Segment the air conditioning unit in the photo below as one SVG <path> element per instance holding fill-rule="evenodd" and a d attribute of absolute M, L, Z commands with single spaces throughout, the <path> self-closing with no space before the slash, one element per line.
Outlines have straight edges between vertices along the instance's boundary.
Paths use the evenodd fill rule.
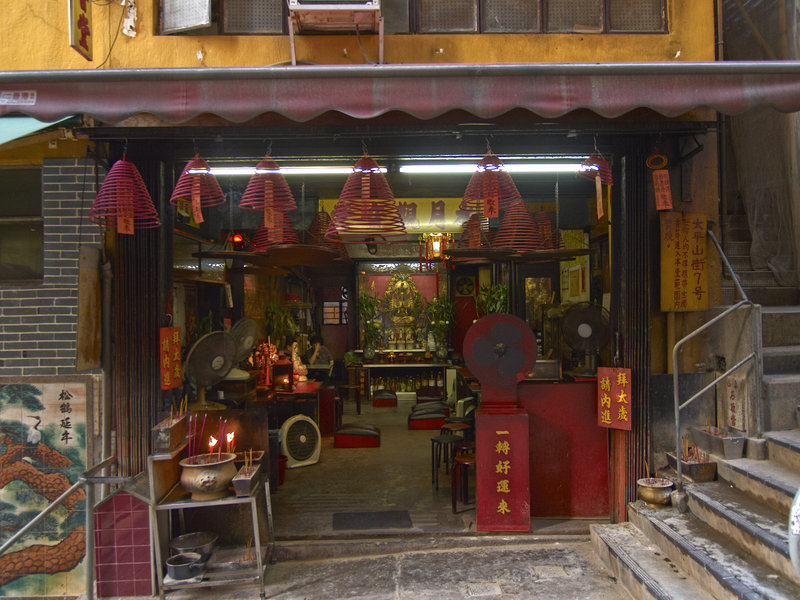
<path fill-rule="evenodd" d="M 311 31 L 337 32 L 344 31 L 375 32 L 379 31 L 380 13 L 380 0 L 287 0 L 290 15 L 296 32 Z"/>

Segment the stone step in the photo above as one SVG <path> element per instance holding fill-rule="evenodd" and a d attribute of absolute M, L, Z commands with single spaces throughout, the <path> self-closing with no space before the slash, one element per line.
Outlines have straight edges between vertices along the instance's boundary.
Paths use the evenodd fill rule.
<path fill-rule="evenodd" d="M 742 213 L 738 213 L 736 214 L 729 214 L 724 217 L 724 221 L 726 230 L 739 230 L 744 229 L 749 232 L 749 222 L 746 214 Z"/>
<path fill-rule="evenodd" d="M 735 257 L 746 257 L 749 262 L 751 242 L 748 240 L 744 241 L 740 240 L 727 240 L 725 244 L 725 253 L 729 260 Z"/>
<path fill-rule="evenodd" d="M 729 254 L 728 259 L 735 273 L 739 274 L 745 272 L 749 272 L 754 271 L 752 267 L 749 255 L 743 256 L 730 256 Z M 730 279 L 730 273 L 727 269 L 723 269 L 723 276 Z"/>
<path fill-rule="evenodd" d="M 800 289 L 770 285 L 757 288 L 743 286 L 748 297 L 752 302 L 765 306 L 783 306 L 800 304 Z M 721 303 L 724 305 L 731 305 L 735 303 L 739 300 L 737 291 L 732 280 L 723 278 L 721 285 Z"/>
<path fill-rule="evenodd" d="M 734 264 L 733 266 L 742 288 L 747 288 L 776 287 L 777 283 L 771 271 L 761 270 L 756 271 L 751 269 L 737 268 Z M 728 271 L 724 269 L 723 274 L 723 282 L 729 281 L 732 286 L 733 282 Z"/>
<path fill-rule="evenodd" d="M 800 429 L 767 432 L 762 435 L 767 441 L 767 453 L 770 460 L 788 468 L 793 471 L 800 473 Z"/>
<path fill-rule="evenodd" d="M 629 519 L 683 572 L 687 573 L 716 598 L 736 598 L 750 600 L 786 600 L 800 597 L 800 586 L 782 577 L 734 544 L 730 540 L 690 512 L 681 513 L 671 508 L 652 509 L 640 501 L 629 504 Z"/>
<path fill-rule="evenodd" d="M 795 493 L 800 486 L 800 472 L 794 470 L 771 460 L 759 460 L 748 458 L 719 460 L 717 464 L 717 477 L 748 494 L 757 501 L 773 510 L 780 512 L 787 520 Z"/>
<path fill-rule="evenodd" d="M 789 430 L 794 428 L 797 422 L 796 411 L 798 400 L 798 389 L 800 389 L 800 373 L 780 373 L 778 374 L 765 374 L 762 378 L 762 401 L 764 409 L 762 428 L 768 431 Z"/>
<path fill-rule="evenodd" d="M 685 574 L 654 545 L 650 543 L 641 531 L 630 522 L 611 525 L 592 525 L 591 530 L 592 543 L 594 549 L 609 570 L 633 597 L 638 599 L 675 600 L 692 600 L 713 599 L 712 595 L 707 592 L 694 580 Z"/>
<path fill-rule="evenodd" d="M 794 305 L 777 306 L 773 305 L 764 305 L 762 309 L 762 343 L 763 347 L 772 346 L 800 345 L 800 306 Z M 794 288 L 781 288 L 789 290 Z"/>
<path fill-rule="evenodd" d="M 763 372 L 766 374 L 781 374 L 800 373 L 800 345 L 786 345 L 784 346 L 768 346 L 762 347 L 762 356 Z"/>
<path fill-rule="evenodd" d="M 749 552 L 764 564 L 769 566 L 786 579 L 800 585 L 800 578 L 793 567 L 789 553 L 787 521 L 784 515 L 754 500 L 748 495 L 722 481 L 693 484 L 687 487 L 688 503 L 691 512 L 716 531 L 722 533 L 736 544 Z"/>

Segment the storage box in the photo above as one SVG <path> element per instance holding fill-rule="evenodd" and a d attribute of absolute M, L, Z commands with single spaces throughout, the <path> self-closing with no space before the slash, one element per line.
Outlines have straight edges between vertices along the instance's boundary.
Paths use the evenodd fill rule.
<path fill-rule="evenodd" d="M 688 477 L 695 482 L 706 482 L 715 480 L 716 476 L 717 466 L 716 462 L 694 462 L 681 460 L 681 466 L 683 475 Z M 676 457 L 674 453 L 666 453 L 670 467 L 677 469 Z"/>
<path fill-rule="evenodd" d="M 250 495 L 260 479 L 260 473 L 261 467 L 260 463 L 256 463 L 252 466 L 246 467 L 242 466 L 232 480 L 236 496 L 241 497 L 245 497 Z"/>
<path fill-rule="evenodd" d="M 168 452 L 176 447 L 186 439 L 187 433 L 187 417 L 185 414 L 178 417 L 167 418 L 157 424 L 151 431 L 152 445 L 154 454 Z"/>
<path fill-rule="evenodd" d="M 703 428 L 697 427 L 690 427 L 690 435 L 693 442 L 702 449 L 706 451 L 726 459 L 733 459 L 742 458 L 746 439 L 742 436 L 732 436 L 713 426 Z"/>
<path fill-rule="evenodd" d="M 526 380 L 560 380 L 562 376 L 561 364 L 561 360 L 539 360 L 537 359 L 532 370 L 525 377 Z"/>

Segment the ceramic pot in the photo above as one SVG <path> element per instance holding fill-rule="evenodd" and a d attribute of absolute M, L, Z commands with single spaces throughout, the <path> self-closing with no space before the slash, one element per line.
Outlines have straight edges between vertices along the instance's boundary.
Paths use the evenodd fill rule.
<path fill-rule="evenodd" d="M 230 484 L 237 471 L 234 462 L 236 453 L 212 453 L 198 455 L 181 460 L 179 464 L 182 468 L 180 479 L 182 486 L 191 493 L 192 500 L 201 501 L 218 499 L 227 495 Z"/>
<path fill-rule="evenodd" d="M 659 508 L 670 504 L 670 496 L 673 486 L 673 482 L 669 479 L 657 477 L 650 478 L 642 478 L 637 481 L 638 496 L 642 500 L 649 506 L 655 508 Z"/>
<path fill-rule="evenodd" d="M 186 552 L 170 557 L 166 562 L 168 575 L 173 579 L 178 580 L 188 579 L 200 574 L 202 571 L 203 566 L 201 562 L 201 555 L 196 552 Z"/>

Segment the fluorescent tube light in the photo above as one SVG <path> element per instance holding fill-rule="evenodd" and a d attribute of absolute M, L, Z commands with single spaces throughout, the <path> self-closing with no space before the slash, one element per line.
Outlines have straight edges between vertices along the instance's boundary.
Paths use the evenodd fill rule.
<path fill-rule="evenodd" d="M 298 175 L 350 175 L 354 170 L 352 166 L 290 166 L 288 167 L 281 167 L 277 170 L 263 169 L 257 169 L 254 167 L 212 167 L 207 170 L 203 169 L 193 169 L 188 172 L 193 174 L 200 173 L 209 173 L 216 176 L 251 176 L 256 173 L 265 173 L 278 172 L 285 176 Z M 380 173 L 386 173 L 387 169 L 384 167 L 380 167 Z"/>
<path fill-rule="evenodd" d="M 575 173 L 585 169 L 581 163 L 520 163 L 514 164 L 504 163 L 504 169 L 509 173 L 557 173 L 566 172 Z M 399 167 L 400 173 L 429 174 L 445 174 L 472 173 L 476 171 L 477 167 L 476 163 L 454 163 L 450 164 L 406 164 Z"/>

